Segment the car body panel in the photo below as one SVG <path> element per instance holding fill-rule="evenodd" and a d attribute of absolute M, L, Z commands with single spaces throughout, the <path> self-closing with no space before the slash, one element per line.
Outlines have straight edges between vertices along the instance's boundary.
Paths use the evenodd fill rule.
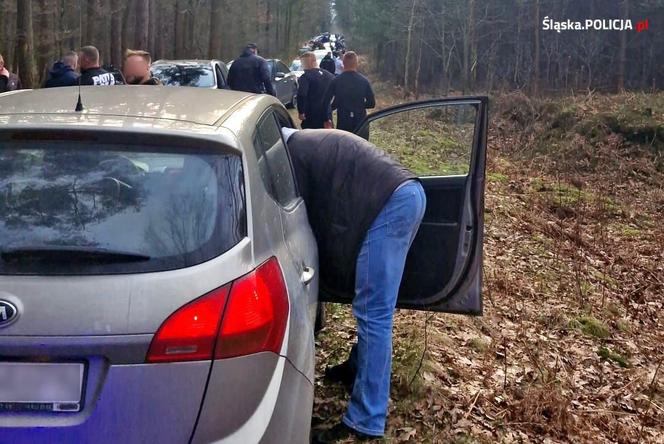
<path fill-rule="evenodd" d="M 317 250 L 301 204 L 297 209 L 297 223 L 289 222 L 293 209 L 283 208 L 268 195 L 259 174 L 252 139 L 258 117 L 268 109 L 284 109 L 273 96 L 189 88 L 151 88 L 123 87 L 82 89 L 83 112 L 75 113 L 68 103 L 76 104 L 77 89 L 60 88 L 56 95 L 46 90 L 0 96 L 0 139 L 42 137 L 51 140 L 125 141 L 136 144 L 188 146 L 238 153 L 243 157 L 248 236 L 224 254 L 195 266 L 162 272 L 87 276 L 0 276 L 0 291 L 20 308 L 20 318 L 13 324 L 0 330 L 0 345 L 15 359 L 63 360 L 80 359 L 88 362 L 84 410 L 76 414 L 0 414 L 0 427 L 11 427 L 11 442 L 187 442 L 191 436 L 207 385 L 209 392 L 204 404 L 214 407 L 201 410 L 201 433 L 214 440 L 244 436 L 258 442 L 266 429 L 275 442 L 305 442 L 308 438 L 308 428 L 292 430 L 268 424 L 276 411 L 288 411 L 299 425 L 308 425 L 313 397 L 313 320 L 310 316 L 317 297 L 317 281 L 306 286 L 299 280 L 302 272 L 300 255 L 315 259 Z M 225 364 L 229 360 L 155 364 L 143 364 L 153 335 L 166 318 L 184 304 L 242 276 L 273 256 L 279 261 L 289 294 L 289 321 L 279 357 L 267 359 L 261 354 L 239 358 L 245 363 Z M 254 366 L 263 374 L 242 409 L 238 409 L 238 396 L 226 397 L 223 384 Z M 220 403 L 226 403 L 225 411 L 243 410 L 232 422 L 233 431 L 219 429 L 215 421 Z M 297 238 L 299 251 L 286 244 Z M 297 231 L 301 223 L 307 224 L 301 236 Z M 257 402 L 262 384 L 265 395 Z M 166 420 L 167 426 L 154 427 Z M 277 433 L 290 437 L 284 441 Z M 214 429 L 206 432 L 205 423 Z"/>
<path fill-rule="evenodd" d="M 147 88 L 143 86 L 126 86 L 114 87 L 109 91 L 93 86 L 81 86 L 81 96 L 84 109 L 80 112 L 75 112 L 78 94 L 78 87 L 55 88 L 38 90 L 24 90 L 17 94 L 0 95 L 0 116 L 12 115 L 19 119 L 21 115 L 31 119 L 34 115 L 69 114 L 78 116 L 83 120 L 89 115 L 114 116 L 119 120 L 130 118 L 146 118 L 161 119 L 205 125 L 213 125 L 231 111 L 239 103 L 248 97 L 248 93 L 232 91 L 209 91 L 197 88 L 186 89 L 180 88 Z M 197 106 L 182 106 L 187 103 L 195 103 Z"/>
<path fill-rule="evenodd" d="M 313 400 L 313 385 L 284 358 L 271 353 L 261 353 L 253 356 L 215 361 L 211 372 L 209 388 L 205 398 L 192 443 L 230 443 L 266 441 L 270 442 L 309 443 L 308 428 Z M 293 418 L 287 423 L 283 423 L 276 427 L 271 419 L 277 415 Z"/>
<path fill-rule="evenodd" d="M 42 443 L 69 442 L 98 444 L 123 442 L 128 443 L 141 443 L 152 442 L 180 444 L 189 440 L 204 391 L 206 378 L 210 367 L 209 361 L 166 364 L 118 365 L 108 366 L 101 360 L 91 360 L 88 386 L 87 403 L 82 412 L 70 414 L 56 415 L 46 413 L 22 414 L 0 414 L 0 424 L 3 442 L 38 444 Z"/>

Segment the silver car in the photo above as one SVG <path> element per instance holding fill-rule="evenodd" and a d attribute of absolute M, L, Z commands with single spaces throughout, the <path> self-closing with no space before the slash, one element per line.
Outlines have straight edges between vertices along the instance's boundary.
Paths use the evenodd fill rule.
<path fill-rule="evenodd" d="M 272 96 L 190 88 L 125 86 L 109 88 L 81 88 L 82 111 L 76 113 L 77 87 L 0 94 L 0 441 L 15 443 L 308 443 L 314 388 L 314 326 L 319 294 L 317 249 L 280 130 L 294 125 L 284 107 Z M 359 132 L 381 135 L 382 122 L 420 110 L 439 117 L 438 112 L 466 108 L 465 131 L 470 131 L 469 168 L 466 174 L 423 178 L 430 202 L 425 220 L 410 255 L 399 305 L 403 307 L 477 314 L 481 311 L 482 218 L 487 101 L 483 97 L 429 102 L 383 111 L 369 118 Z M 353 296 L 325 290 L 322 299 L 347 303 Z M 460 112 L 440 121 L 456 125 Z"/>
<path fill-rule="evenodd" d="M 153 76 L 157 78 L 166 86 L 184 86 L 214 89 L 229 89 L 227 80 L 228 74 L 228 69 L 225 63 L 219 60 L 157 60 L 151 64 L 151 72 Z"/>

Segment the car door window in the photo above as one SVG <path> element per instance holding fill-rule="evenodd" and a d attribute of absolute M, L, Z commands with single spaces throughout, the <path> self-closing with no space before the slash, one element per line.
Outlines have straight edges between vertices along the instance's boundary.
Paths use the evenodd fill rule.
<path fill-rule="evenodd" d="M 269 111 L 259 122 L 254 139 L 254 143 L 261 176 L 269 194 L 282 206 L 288 206 L 298 197 L 289 156 L 283 141 L 280 128 L 273 111 Z"/>
<path fill-rule="evenodd" d="M 282 62 L 278 62 L 277 66 L 277 70 L 285 74 L 289 74 L 290 73 L 290 69 Z"/>
<path fill-rule="evenodd" d="M 416 108 L 389 115 L 374 121 L 368 127 L 370 141 L 385 151 L 419 176 L 439 176 L 468 175 L 470 168 L 477 108 L 469 104 L 457 106 L 439 106 L 428 108 Z"/>

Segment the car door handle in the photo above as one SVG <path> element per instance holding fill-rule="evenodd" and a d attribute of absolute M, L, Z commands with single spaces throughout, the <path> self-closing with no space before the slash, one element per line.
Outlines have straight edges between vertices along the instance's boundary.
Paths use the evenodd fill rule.
<path fill-rule="evenodd" d="M 308 285 L 313 279 L 315 275 L 315 271 L 313 268 L 309 267 L 304 267 L 303 271 L 301 275 L 301 281 L 304 285 Z"/>

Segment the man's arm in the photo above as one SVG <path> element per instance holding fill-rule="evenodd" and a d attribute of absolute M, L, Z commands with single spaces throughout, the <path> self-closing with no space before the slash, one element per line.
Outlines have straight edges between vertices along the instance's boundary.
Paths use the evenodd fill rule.
<path fill-rule="evenodd" d="M 261 59 L 260 67 L 261 75 L 261 79 L 265 89 L 266 93 L 276 97 L 276 92 L 272 83 L 270 71 L 267 61 Z"/>
<path fill-rule="evenodd" d="M 370 109 L 375 108 L 376 105 L 374 92 L 370 82 L 367 78 L 366 83 L 365 104 L 366 109 Z"/>
<path fill-rule="evenodd" d="M 327 118 L 325 119 L 329 122 L 332 122 L 332 111 L 336 108 L 336 104 L 333 103 L 333 98 L 336 99 L 336 77 L 330 83 L 325 93 L 324 98 L 323 104 L 326 109 Z"/>
<path fill-rule="evenodd" d="M 306 120 L 307 116 L 309 112 L 308 108 L 308 104 L 309 82 L 308 78 L 305 74 L 300 77 L 299 82 L 297 100 L 297 106 L 299 115 L 301 120 Z"/>

